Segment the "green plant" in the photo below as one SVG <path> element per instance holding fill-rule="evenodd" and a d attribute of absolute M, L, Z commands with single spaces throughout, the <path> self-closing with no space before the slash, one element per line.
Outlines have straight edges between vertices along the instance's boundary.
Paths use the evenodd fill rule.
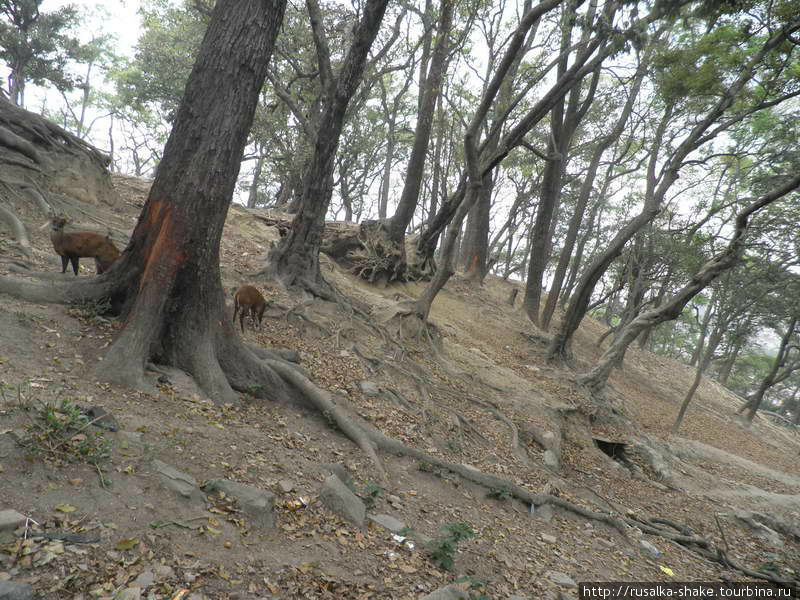
<path fill-rule="evenodd" d="M 87 430 L 92 422 L 77 405 L 65 398 L 58 404 L 52 402 L 36 403 L 25 401 L 27 405 L 23 404 L 22 408 L 33 413 L 31 425 L 26 428 L 31 434 L 22 442 L 32 453 L 53 460 L 62 460 L 95 464 L 110 457 L 112 442 L 100 433 Z"/>
<path fill-rule="evenodd" d="M 361 497 L 367 509 L 372 509 L 375 505 L 377 499 L 384 490 L 381 487 L 371 483 L 368 483 L 365 487 Z"/>
<path fill-rule="evenodd" d="M 471 600 L 489 600 L 489 596 L 485 593 L 487 589 L 487 583 L 480 578 L 470 575 L 468 575 L 463 577 L 456 579 L 456 583 L 468 583 L 470 592 L 472 592 L 470 596 Z"/>
<path fill-rule="evenodd" d="M 445 534 L 433 540 L 428 544 L 429 555 L 433 563 L 444 570 L 451 571 L 454 565 L 454 560 L 458 545 L 461 541 L 475 536 L 474 532 L 466 523 L 454 523 L 445 525 L 442 529 Z"/>
<path fill-rule="evenodd" d="M 512 496 L 511 492 L 505 487 L 499 488 L 492 488 L 486 495 L 487 498 L 492 498 L 501 501 L 511 500 Z"/>
<path fill-rule="evenodd" d="M 106 298 L 95 300 L 80 300 L 73 302 L 69 312 L 74 316 L 85 319 L 90 320 L 112 314 L 112 308 L 110 300 Z"/>
<path fill-rule="evenodd" d="M 418 460 L 418 471 L 424 472 L 433 473 L 435 469 L 432 464 L 424 460 Z"/>

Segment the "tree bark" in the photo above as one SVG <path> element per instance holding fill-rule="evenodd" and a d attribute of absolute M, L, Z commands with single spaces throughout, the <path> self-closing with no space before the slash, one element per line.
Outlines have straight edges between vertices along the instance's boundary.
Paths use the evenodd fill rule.
<path fill-rule="evenodd" d="M 549 292 L 548 297 L 541 319 L 541 326 L 543 330 L 548 331 L 561 291 L 563 283 L 585 211 L 593 190 L 594 183 L 601 159 L 606 150 L 619 139 L 632 112 L 634 103 L 637 98 L 646 70 L 647 59 L 650 53 L 648 51 L 635 76 L 625 104 L 611 132 L 599 141 L 594 151 L 588 168 L 581 185 L 575 209 L 569 223 L 567 233 L 564 240 L 564 244 Z M 651 44 L 648 49 L 654 48 Z"/>

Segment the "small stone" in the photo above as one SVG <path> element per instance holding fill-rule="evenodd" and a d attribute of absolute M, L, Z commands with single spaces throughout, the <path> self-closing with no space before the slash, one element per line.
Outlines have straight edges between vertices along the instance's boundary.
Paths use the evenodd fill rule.
<path fill-rule="evenodd" d="M 220 479 L 210 481 L 205 485 L 204 490 L 210 493 L 221 491 L 227 495 L 236 498 L 244 513 L 250 517 L 258 526 L 265 528 L 273 528 L 275 524 L 274 507 L 275 495 L 267 491 L 241 483 Z"/>
<path fill-rule="evenodd" d="M 438 589 L 420 598 L 419 600 L 468 600 L 469 596 L 465 589 L 461 585 L 453 584 Z"/>
<path fill-rule="evenodd" d="M 389 515 L 381 514 L 377 514 L 375 515 L 367 515 L 370 520 L 394 533 L 396 533 L 406 528 L 403 522 Z"/>
<path fill-rule="evenodd" d="M 0 581 L 0 600 L 34 600 L 34 593 L 32 587 L 28 584 L 9 581 Z"/>
<path fill-rule="evenodd" d="M 166 487 L 176 492 L 184 498 L 193 500 L 197 502 L 205 502 L 205 498 L 197 486 L 197 481 L 190 475 L 182 472 L 174 467 L 154 458 L 152 462 L 153 467 L 160 476 L 161 483 Z"/>
<path fill-rule="evenodd" d="M 159 579 L 172 579 L 175 575 L 173 568 L 169 566 L 165 565 L 157 565 L 154 569 L 155 574 L 157 575 Z"/>
<path fill-rule="evenodd" d="M 577 588 L 577 583 L 569 576 L 563 573 L 559 572 L 549 571 L 547 574 L 548 578 L 554 583 L 561 586 L 569 588 Z"/>
<path fill-rule="evenodd" d="M 155 584 L 155 574 L 151 571 L 143 571 L 134 581 L 134 585 L 143 588 L 145 588 Z"/>
<path fill-rule="evenodd" d="M 380 390 L 378 386 L 373 382 L 365 380 L 359 382 L 359 386 L 363 394 L 367 396 L 376 396 L 380 394 Z"/>
<path fill-rule="evenodd" d="M 543 541 L 550 544 L 554 544 L 557 542 L 557 538 L 554 536 L 547 534 L 541 534 L 540 536 Z"/>
<path fill-rule="evenodd" d="M 358 525 L 363 525 L 366 514 L 366 508 L 364 504 L 345 484 L 340 481 L 336 475 L 331 475 L 326 479 L 319 496 L 324 505 L 328 507 L 330 510 L 344 518 Z"/>
<path fill-rule="evenodd" d="M 557 457 L 555 453 L 550 450 L 546 450 L 543 455 L 543 461 L 546 467 L 553 469 L 559 469 L 559 462 Z"/>
<path fill-rule="evenodd" d="M 130 587 L 121 591 L 114 596 L 114 600 L 141 600 L 141 587 Z"/>
<path fill-rule="evenodd" d="M 294 489 L 294 485 L 291 481 L 287 480 L 282 480 L 280 481 L 279 482 L 279 486 L 282 491 L 282 492 L 287 493 L 292 492 Z"/>
<path fill-rule="evenodd" d="M 403 503 L 402 499 L 395 495 L 390 494 L 386 496 L 387 501 L 392 504 L 402 505 Z"/>
<path fill-rule="evenodd" d="M 661 555 L 661 551 L 655 546 L 647 540 L 640 540 L 640 544 L 644 550 L 648 552 L 652 558 L 657 558 Z"/>
<path fill-rule="evenodd" d="M 26 517 L 17 511 L 10 509 L 0 511 L 0 531 L 6 531 L 8 530 L 12 531 L 26 522 Z"/>
<path fill-rule="evenodd" d="M 531 514 L 536 518 L 541 520 L 545 522 L 550 522 L 554 516 L 553 507 L 549 504 L 546 504 L 538 506 L 531 505 Z"/>

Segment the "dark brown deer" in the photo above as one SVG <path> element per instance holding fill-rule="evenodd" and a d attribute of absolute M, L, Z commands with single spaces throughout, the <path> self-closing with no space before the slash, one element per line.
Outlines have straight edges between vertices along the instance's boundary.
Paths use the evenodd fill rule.
<path fill-rule="evenodd" d="M 71 263 L 75 275 L 78 276 L 79 264 L 79 259 L 83 257 L 94 257 L 98 275 L 107 270 L 119 256 L 120 252 L 114 245 L 110 238 L 94 232 L 76 232 L 64 233 L 64 227 L 68 219 L 62 216 L 54 216 L 51 220 L 51 231 L 50 235 L 53 246 L 57 254 L 61 256 L 62 264 L 62 273 L 66 272 L 68 263 Z"/>
<path fill-rule="evenodd" d="M 258 318 L 258 328 L 261 329 L 261 323 L 266 307 L 266 302 L 263 296 L 255 287 L 248 285 L 244 285 L 237 290 L 234 296 L 234 307 L 233 322 L 235 323 L 238 312 L 240 319 L 240 326 L 243 334 L 244 330 L 243 322 L 246 315 L 249 311 L 254 324 Z"/>

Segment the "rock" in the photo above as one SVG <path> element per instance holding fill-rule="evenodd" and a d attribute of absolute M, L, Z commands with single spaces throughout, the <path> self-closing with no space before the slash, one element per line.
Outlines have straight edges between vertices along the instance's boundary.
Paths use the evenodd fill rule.
<path fill-rule="evenodd" d="M 282 492 L 287 493 L 292 492 L 294 489 L 294 485 L 291 481 L 287 480 L 283 480 L 279 481 L 279 486 Z"/>
<path fill-rule="evenodd" d="M 438 589 L 420 598 L 419 600 L 468 600 L 470 597 L 462 585 L 453 584 Z"/>
<path fill-rule="evenodd" d="M 82 410 L 85 416 L 90 419 L 91 425 L 113 432 L 119 431 L 119 425 L 115 418 L 102 407 L 98 406 L 93 406 Z"/>
<path fill-rule="evenodd" d="M 359 382 L 359 387 L 365 396 L 376 396 L 380 394 L 380 390 L 378 386 L 373 382 L 365 380 Z"/>
<path fill-rule="evenodd" d="M 546 450 L 543 455 L 543 461 L 546 467 L 552 470 L 558 470 L 560 467 L 558 458 L 556 454 L 551 450 Z"/>
<path fill-rule="evenodd" d="M 8 509 L 0 511 L 0 532 L 5 531 L 13 531 L 18 527 L 25 524 L 26 520 L 26 516 L 12 509 Z"/>
<path fill-rule="evenodd" d="M 0 581 L 0 600 L 34 600 L 34 593 L 32 587 L 26 583 L 20 583 L 9 581 Z"/>
<path fill-rule="evenodd" d="M 386 497 L 387 501 L 391 504 L 396 505 L 402 505 L 403 503 L 402 499 L 395 495 L 389 494 Z"/>
<path fill-rule="evenodd" d="M 175 575 L 174 569 L 172 567 L 165 565 L 157 565 L 154 569 L 155 573 L 159 579 L 172 579 Z"/>
<path fill-rule="evenodd" d="M 364 524 L 366 513 L 366 508 L 362 501 L 335 475 L 331 475 L 325 481 L 320 493 L 320 499 L 330 510 L 344 518 L 360 526 Z"/>
<path fill-rule="evenodd" d="M 146 588 L 155 584 L 155 574 L 151 571 L 143 571 L 134 581 L 134 586 L 137 586 L 141 588 Z"/>
<path fill-rule="evenodd" d="M 540 536 L 543 541 L 550 544 L 554 544 L 557 542 L 557 538 L 554 536 L 547 534 L 541 534 Z"/>
<path fill-rule="evenodd" d="M 205 499 L 202 493 L 197 486 L 197 482 L 191 475 L 184 473 L 174 467 L 154 458 L 152 462 L 153 467 L 160 476 L 160 481 L 164 486 L 180 495 L 181 497 L 195 501 L 204 503 Z"/>
<path fill-rule="evenodd" d="M 657 558 L 661 555 L 661 551 L 655 546 L 647 540 L 642 539 L 639 543 L 642 548 L 653 558 Z"/>
<path fill-rule="evenodd" d="M 554 515 L 553 507 L 549 504 L 546 504 L 538 506 L 531 505 L 531 514 L 536 518 L 542 520 L 546 522 L 550 522 Z"/>
<path fill-rule="evenodd" d="M 516 595 L 516 594 L 509 597 L 509 600 L 529 600 L 525 597 L 520 595 Z"/>
<path fill-rule="evenodd" d="M 209 481 L 203 489 L 209 492 L 222 491 L 227 495 L 237 499 L 242 510 L 254 523 L 263 528 L 275 528 L 274 508 L 275 500 L 275 495 L 267 491 L 248 485 L 221 479 Z"/>
<path fill-rule="evenodd" d="M 569 576 L 560 572 L 548 571 L 547 576 L 550 580 L 558 585 L 569 588 L 577 588 L 577 583 Z"/>
<path fill-rule="evenodd" d="M 321 465 L 322 469 L 326 472 L 335 476 L 348 487 L 351 491 L 355 492 L 355 485 L 352 478 L 347 470 L 343 465 L 335 463 L 326 463 Z"/>
<path fill-rule="evenodd" d="M 389 515 L 381 514 L 374 515 L 368 515 L 368 518 L 372 521 L 394 533 L 405 529 L 405 524 L 401 521 Z"/>
<path fill-rule="evenodd" d="M 135 587 L 130 587 L 120 591 L 114 596 L 114 600 L 141 600 L 141 588 L 134 586 Z"/>

